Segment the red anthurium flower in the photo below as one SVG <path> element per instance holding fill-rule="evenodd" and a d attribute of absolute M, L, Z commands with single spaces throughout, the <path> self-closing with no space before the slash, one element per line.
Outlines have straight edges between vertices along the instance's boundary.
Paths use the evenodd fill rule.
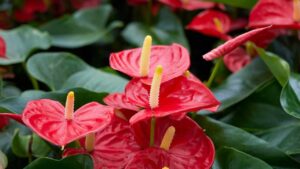
<path fill-rule="evenodd" d="M 193 10 L 202 9 L 206 9 L 215 7 L 217 4 L 213 2 L 209 2 L 200 0 L 160 0 L 158 1 L 169 6 L 172 8 L 177 9 Z"/>
<path fill-rule="evenodd" d="M 154 77 L 151 87 L 142 83 L 140 79 L 134 79 L 130 81 L 127 85 L 125 90 L 125 94 L 128 99 L 132 103 L 137 106 L 143 108 L 143 109 L 136 114 L 130 119 L 130 123 L 135 123 L 146 118 L 153 117 L 162 117 L 166 116 L 173 115 L 177 117 L 181 117 L 185 115 L 188 111 L 197 111 L 203 109 L 212 111 L 216 111 L 220 103 L 216 99 L 211 91 L 203 84 L 199 81 L 196 82 L 194 79 L 190 79 L 184 76 L 179 77 L 164 83 L 160 85 L 160 83 L 156 83 L 158 77 Z"/>
<path fill-rule="evenodd" d="M 214 10 L 207 10 L 203 12 L 202 12 L 195 17 L 189 24 L 186 29 L 189 29 L 205 34 L 209 36 L 213 36 L 224 40 L 228 40 L 232 38 L 226 34 L 230 31 L 231 21 L 230 17 L 226 14 L 222 12 Z"/>
<path fill-rule="evenodd" d="M 29 102 L 23 112 L 22 117 L 23 122 L 41 137 L 50 142 L 56 145 L 63 146 L 86 135 L 97 131 L 104 128 L 108 124 L 110 123 L 111 117 L 114 112 L 112 107 L 104 106 L 96 102 L 92 102 L 85 105 L 80 108 L 74 112 L 74 92 L 69 92 L 66 103 L 66 108 L 58 102 L 53 100 L 45 99 L 37 100 Z"/>
<path fill-rule="evenodd" d="M 136 139 L 142 148 L 142 150 L 136 153 L 134 157 L 129 161 L 125 169 L 135 169 L 139 168 L 156 169 L 161 169 L 165 167 L 172 169 L 208 169 L 213 165 L 215 151 L 214 146 L 210 138 L 206 136 L 202 129 L 192 120 L 190 118 L 186 117 L 179 121 L 170 119 L 168 118 L 160 118 L 156 119 L 156 124 L 154 138 L 154 146 L 149 147 L 151 120 L 144 120 L 131 126 L 134 130 Z"/>
<path fill-rule="evenodd" d="M 5 41 L 1 36 L 0 38 L 0 58 L 6 58 L 6 45 Z"/>
<path fill-rule="evenodd" d="M 133 5 L 141 5 L 149 3 L 148 2 L 148 0 L 127 0 L 128 4 Z"/>
<path fill-rule="evenodd" d="M 47 8 L 45 1 L 41 0 L 25 0 L 23 5 L 22 8 L 19 9 L 14 12 L 15 19 L 20 22 L 26 22 L 30 21 L 34 19 L 37 13 L 41 13 L 46 12 Z"/>
<path fill-rule="evenodd" d="M 141 109 L 133 103 L 127 98 L 125 94 L 121 93 L 114 93 L 105 97 L 103 100 L 106 104 L 115 108 L 116 110 L 117 115 L 119 110 L 122 114 L 119 115 L 124 119 L 128 120 L 129 119 L 136 113 Z M 122 117 L 122 115 L 124 116 L 126 117 Z"/>
<path fill-rule="evenodd" d="M 0 116 L 0 130 L 9 124 L 9 119 L 6 117 Z M 0 115 L 1 115 L 1 114 L 0 113 Z"/>
<path fill-rule="evenodd" d="M 158 65 L 162 65 L 164 68 L 164 74 L 162 78 L 162 82 L 165 82 L 181 75 L 187 70 L 190 65 L 190 59 L 188 51 L 185 48 L 178 44 L 173 44 L 169 46 L 165 46 L 161 45 L 153 46 L 151 47 L 152 40 L 150 36 L 147 36 L 145 39 L 144 44 L 142 49 L 140 48 L 128 50 L 116 53 L 112 53 L 110 56 L 110 66 L 114 69 L 122 72 L 130 76 L 135 78 L 140 77 L 142 78 L 142 82 L 150 85 L 154 74 L 155 67 Z"/>
<path fill-rule="evenodd" d="M 238 47 L 244 44 L 248 41 L 251 41 L 251 39 L 256 39 L 264 33 L 272 28 L 271 26 L 267 26 L 269 27 L 260 28 L 253 30 L 238 36 L 237 37 L 230 40 L 229 40 L 223 44 L 216 48 L 211 51 L 203 56 L 204 59 L 207 60 L 212 60 L 219 57 L 223 56 L 228 53 L 232 51 Z"/>
<path fill-rule="evenodd" d="M 64 157 L 77 154 L 90 154 L 93 160 L 94 164 L 94 169 L 101 169 L 105 168 L 118 169 L 123 169 L 135 152 L 139 150 L 140 148 L 136 142 L 132 131 L 128 122 L 116 117 L 114 117 L 109 125 L 105 128 L 93 134 L 88 135 L 87 137 L 80 140 L 80 145 L 83 147 L 79 149 L 72 148 L 68 148 L 64 151 L 63 155 Z"/>
<path fill-rule="evenodd" d="M 224 63 L 228 69 L 232 72 L 236 72 L 243 68 L 244 67 L 251 62 L 251 57 L 243 48 L 239 47 L 238 47 L 231 52 L 225 55 L 223 59 Z"/>
<path fill-rule="evenodd" d="M 300 29 L 300 0 L 260 0 L 253 9 L 250 14 L 249 25 L 249 26 L 253 28 L 262 27 L 270 25 L 272 25 L 277 28 L 298 29 Z"/>
<path fill-rule="evenodd" d="M 71 0 L 71 4 L 73 8 L 77 9 L 81 9 L 94 7 L 98 6 L 101 2 L 101 0 Z"/>
<path fill-rule="evenodd" d="M 22 124 L 24 124 L 22 119 L 22 115 L 18 114 L 10 113 L 0 113 L 0 118 L 7 119 L 12 119 Z"/>

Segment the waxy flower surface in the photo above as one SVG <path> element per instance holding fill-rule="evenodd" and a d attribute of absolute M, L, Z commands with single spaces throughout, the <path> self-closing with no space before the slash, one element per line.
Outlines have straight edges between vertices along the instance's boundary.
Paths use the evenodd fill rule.
<path fill-rule="evenodd" d="M 143 48 L 132 49 L 130 50 L 125 50 L 121 52 L 115 53 L 110 54 L 110 66 L 114 69 L 122 72 L 132 77 L 137 78 L 141 78 L 143 83 L 151 84 L 155 69 L 157 65 L 161 65 L 164 69 L 164 73 L 162 79 L 162 83 L 172 79 L 181 75 L 189 68 L 190 64 L 190 60 L 188 51 L 182 46 L 178 44 L 173 44 L 169 46 L 161 45 L 151 46 L 152 42 L 151 37 L 147 36 L 145 40 Z"/>
<path fill-rule="evenodd" d="M 6 45 L 5 41 L 1 36 L 0 38 L 0 58 L 6 58 Z"/>
<path fill-rule="evenodd" d="M 94 169 L 101 169 L 105 168 L 118 169 L 123 169 L 128 162 L 132 157 L 134 153 L 140 149 L 139 145 L 136 142 L 131 128 L 128 122 L 121 119 L 117 117 L 113 117 L 112 122 L 103 129 L 89 135 L 86 138 L 80 139 L 80 144 L 82 148 L 67 148 L 64 152 L 64 157 L 77 154 L 88 154 L 92 157 L 94 165 Z"/>
<path fill-rule="evenodd" d="M 168 118 L 157 118 L 154 137 L 154 146 L 149 147 L 150 126 L 151 120 L 144 120 L 134 124 L 132 126 L 134 130 L 136 139 L 142 149 L 136 153 L 132 159 L 128 163 L 125 169 L 135 169 L 139 168 L 158 169 L 165 167 L 172 169 L 208 169 L 213 165 L 215 151 L 212 141 L 207 137 L 203 131 L 194 121 L 187 117 L 185 117 L 179 121 L 170 119 Z"/>
<path fill-rule="evenodd" d="M 216 37 L 224 40 L 228 40 L 232 38 L 226 34 L 230 31 L 231 21 L 230 17 L 226 14 L 222 12 L 214 10 L 208 10 L 203 12 L 202 12 L 195 17 L 193 19 L 189 24 L 187 27 L 187 29 L 193 30 L 207 35 L 210 36 Z"/>
<path fill-rule="evenodd" d="M 250 14 L 249 25 L 251 28 L 263 27 L 271 25 L 276 28 L 295 29 L 300 29 L 300 0 L 260 0 L 252 10 Z"/>
<path fill-rule="evenodd" d="M 87 134 L 95 132 L 104 128 L 110 123 L 111 117 L 113 114 L 113 108 L 111 107 L 104 106 L 96 102 L 92 102 L 85 105 L 81 107 L 74 112 L 74 93 L 70 92 L 68 95 L 65 107 L 58 102 L 53 100 L 45 99 L 37 100 L 29 102 L 23 112 L 22 117 L 23 122 L 29 127 L 37 134 L 41 137 L 55 145 L 64 146 L 69 143 L 82 137 L 86 136 Z"/>

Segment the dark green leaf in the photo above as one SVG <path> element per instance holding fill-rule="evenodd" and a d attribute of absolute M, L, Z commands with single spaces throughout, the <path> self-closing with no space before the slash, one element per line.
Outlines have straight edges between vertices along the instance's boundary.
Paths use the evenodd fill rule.
<path fill-rule="evenodd" d="M 0 111 L 3 112 L 10 112 L 19 114 L 22 113 L 22 112 L 26 105 L 28 101 L 40 99 L 45 98 L 56 100 L 62 103 L 63 105 L 65 102 L 66 96 L 69 90 L 64 90 L 66 91 L 49 92 L 37 91 L 29 91 L 23 92 L 21 96 L 19 97 L 8 98 L 6 99 L 0 100 Z M 99 93 L 93 92 L 83 89 L 77 88 L 79 89 L 69 89 L 75 92 L 75 107 L 77 108 L 83 105 L 92 101 L 96 101 L 102 103 L 102 99 L 106 96 L 106 93 Z"/>
<path fill-rule="evenodd" d="M 18 129 L 16 129 L 14 135 L 13 134 L 12 145 L 12 150 L 16 156 L 17 155 L 19 157 L 24 157 L 24 158 L 29 156 L 29 145 L 31 140 L 31 136 L 30 135 L 22 136 L 20 134 Z"/>
<path fill-rule="evenodd" d="M 89 67 L 87 64 L 77 57 L 69 53 L 40 53 L 31 57 L 28 61 L 26 66 L 28 71 L 30 74 L 32 76 L 40 81 L 41 81 L 48 85 L 50 89 L 55 90 L 60 89 L 63 84 L 65 80 L 75 73 L 85 69 L 88 69 Z"/>
<path fill-rule="evenodd" d="M 222 84 L 218 87 L 212 90 L 218 100 L 222 103 L 220 109 L 219 107 L 219 111 L 221 111 L 241 101 L 249 96 L 262 86 L 271 81 L 273 77 L 272 75 L 266 66 L 260 59 L 257 59 L 240 71 L 232 75 Z"/>
<path fill-rule="evenodd" d="M 48 31 L 52 38 L 52 42 L 54 46 L 64 47 L 69 48 L 75 48 L 85 46 L 94 43 L 98 41 L 102 43 L 108 43 L 113 41 L 113 36 L 111 32 L 116 28 L 122 26 L 122 22 L 116 21 L 108 25 L 108 20 L 111 15 L 113 11 L 112 7 L 109 5 L 101 5 L 101 7 L 81 10 L 75 13 L 71 16 L 65 16 L 59 19 L 54 20 L 42 26 L 40 30 Z"/>
<path fill-rule="evenodd" d="M 77 156 L 72 156 L 59 160 L 57 160 L 49 158 L 40 158 L 36 160 L 31 163 L 26 167 L 23 169 L 55 169 L 53 168 L 60 169 L 93 169 L 93 163 L 90 157 L 86 155 L 75 155 Z"/>
<path fill-rule="evenodd" d="M 262 59 L 266 64 L 269 68 L 270 70 L 281 85 L 282 86 L 283 86 L 287 83 L 290 73 L 290 69 L 289 65 L 286 61 L 282 59 L 278 56 L 272 53 L 268 52 L 267 53 L 264 49 L 256 47 L 256 50 Z"/>
<path fill-rule="evenodd" d="M 261 132 L 257 135 L 261 138 L 265 140 L 271 144 L 278 147 L 282 150 L 288 154 L 292 155 L 296 154 L 300 154 L 300 133 L 299 135 L 300 128 L 300 124 L 298 120 L 298 124 L 292 124 L 284 126 L 276 127 L 275 127 L 272 129 Z"/>
<path fill-rule="evenodd" d="M 214 164 L 213 169 L 271 169 L 273 168 L 263 161 L 250 155 L 240 151 L 233 148 L 232 148 L 224 147 L 226 148 L 222 148 L 219 150 L 217 152 L 216 160 Z"/>
<path fill-rule="evenodd" d="M 0 65 L 7 65 L 17 63 L 24 62 L 26 58 L 30 55 L 31 52 L 38 49 L 48 49 L 50 46 L 50 38 L 48 34 L 44 32 L 41 32 L 29 26 L 23 26 L 12 30 L 4 31 L 5 30 L 0 31 L 0 36 L 2 36 L 5 40 L 7 47 L 7 59 L 0 58 Z"/>
<path fill-rule="evenodd" d="M 275 79 L 274 82 L 267 85 L 240 103 L 225 111 L 229 112 L 222 120 L 222 121 L 243 129 L 254 132 L 258 132 L 263 130 L 267 130 L 272 128 L 299 122 L 300 121 L 296 119 L 287 114 L 282 108 L 279 101 L 282 87 L 278 83 Z"/>
<path fill-rule="evenodd" d="M 255 5 L 258 0 L 208 0 L 211 1 L 217 2 L 229 5 L 234 7 L 238 7 L 243 8 L 250 9 Z M 198 0 L 200 1 L 202 0 Z"/>
<path fill-rule="evenodd" d="M 300 119 L 300 75 L 292 73 L 287 84 L 286 85 L 283 89 L 281 94 L 280 101 L 283 108 L 287 113 L 299 119 Z"/>
<path fill-rule="evenodd" d="M 51 149 L 48 143 L 45 142 L 45 141 L 35 134 L 32 135 L 32 140 L 31 151 L 33 156 L 36 157 L 46 157 L 49 153 L 51 150 Z"/>
<path fill-rule="evenodd" d="M 176 16 L 171 10 L 167 8 L 162 8 L 158 15 L 158 22 L 156 22 L 154 26 L 150 27 L 141 23 L 134 22 L 129 24 L 122 33 L 122 35 L 126 41 L 136 46 L 141 46 L 143 42 L 146 35 L 151 35 L 153 39 L 153 44 L 163 44 L 168 45 L 175 42 L 180 44 L 186 47 L 187 48 L 189 48 L 189 46 L 183 30 L 183 27 L 179 20 L 178 20 Z"/>
<path fill-rule="evenodd" d="M 128 80 L 113 74 L 104 72 L 100 70 L 99 70 L 91 68 L 86 70 L 76 73 L 66 80 L 62 88 L 63 89 L 73 88 L 80 87 L 96 92 L 109 92 L 107 93 L 116 92 L 121 92 L 124 90 L 126 83 L 127 85 Z"/>
<path fill-rule="evenodd" d="M 286 154 L 277 148 L 271 145 L 265 141 L 243 130 L 229 125 L 212 119 L 207 117 L 199 116 L 197 120 L 202 127 L 206 130 L 206 132 L 212 139 L 217 149 L 225 146 L 228 147 L 232 147 L 240 151 L 242 151 L 266 162 L 270 165 L 277 168 L 291 168 L 295 169 L 299 167 L 300 163 L 298 163 Z"/>

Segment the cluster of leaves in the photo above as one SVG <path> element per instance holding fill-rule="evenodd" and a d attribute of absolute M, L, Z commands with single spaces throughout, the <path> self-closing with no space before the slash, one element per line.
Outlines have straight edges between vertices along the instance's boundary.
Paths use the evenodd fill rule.
<path fill-rule="evenodd" d="M 192 66 L 190 70 L 204 80 L 208 79 L 210 70 L 211 74 L 208 83 L 216 97 L 223 104 L 215 114 L 205 111 L 201 111 L 191 117 L 205 130 L 207 135 L 212 139 L 217 150 L 213 169 L 257 168 L 296 169 L 300 166 L 299 156 L 300 152 L 300 81 L 299 66 L 300 60 L 299 41 L 292 31 L 292 36 L 285 35 L 273 41 L 266 50 L 254 46 L 258 56 L 246 66 L 234 73 L 230 73 L 222 59 L 216 60 L 214 68 L 211 69 L 211 64 L 202 60 L 201 55 L 213 49 L 213 43 L 218 44 L 217 40 L 183 28 L 197 13 L 189 11 L 171 9 L 159 3 L 159 7 L 151 8 L 143 2 L 138 3 L 130 2 L 133 6 L 129 6 L 126 1 L 122 2 L 116 1 L 104 1 L 98 6 L 91 8 L 79 10 L 71 14 L 58 17 L 42 24 L 32 21 L 8 30 L 1 30 L 0 35 L 6 42 L 6 57 L 0 57 L 1 72 L 2 77 L 1 86 L 0 112 L 5 113 L 9 112 L 18 114 L 22 113 L 28 101 L 44 98 L 48 98 L 64 103 L 67 92 L 73 90 L 78 98 L 75 105 L 79 107 L 91 101 L 103 102 L 103 98 L 110 93 L 123 91 L 128 79 L 108 68 L 108 56 L 110 52 L 117 51 L 141 45 L 144 38 L 148 34 L 153 35 L 153 44 L 170 44 L 174 42 L 182 44 L 191 51 Z M 60 150 L 34 134 L 27 128 L 12 120 L 0 130 L 0 167 L 33 169 L 44 168 L 60 168 L 71 169 L 93 168 L 92 160 L 87 155 L 78 155 L 60 159 Z M 242 16 L 248 17 L 249 13 L 258 0 L 213 0 L 226 5 L 227 13 L 233 17 Z M 153 6 L 159 2 L 153 1 Z"/>

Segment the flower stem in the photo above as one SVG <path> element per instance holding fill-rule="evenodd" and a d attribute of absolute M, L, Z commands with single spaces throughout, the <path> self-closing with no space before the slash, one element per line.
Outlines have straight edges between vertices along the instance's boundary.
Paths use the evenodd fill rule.
<path fill-rule="evenodd" d="M 220 67 L 222 62 L 222 59 L 218 59 L 216 63 L 213 68 L 212 72 L 206 84 L 208 86 L 206 87 L 211 87 L 212 84 L 215 79 L 215 78 Z"/>
<path fill-rule="evenodd" d="M 33 87 L 35 90 L 39 90 L 39 85 L 36 79 L 31 76 L 27 70 L 25 63 L 22 63 L 23 67 L 25 70 L 31 82 Z"/>
<path fill-rule="evenodd" d="M 155 117 L 152 117 L 151 120 L 151 124 L 150 128 L 151 126 L 150 131 L 150 145 L 149 143 L 150 147 L 153 146 L 154 146 L 154 141 L 155 127 L 156 121 Z"/>

